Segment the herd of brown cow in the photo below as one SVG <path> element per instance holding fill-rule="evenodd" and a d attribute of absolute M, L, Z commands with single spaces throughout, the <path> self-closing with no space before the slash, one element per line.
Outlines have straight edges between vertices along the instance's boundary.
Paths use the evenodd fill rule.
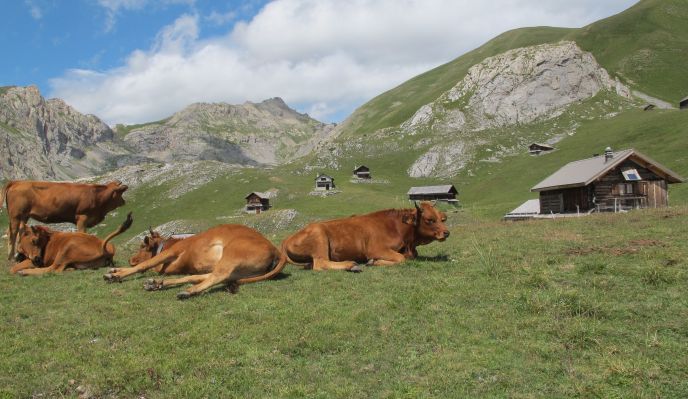
<path fill-rule="evenodd" d="M 447 216 L 425 201 L 412 209 L 391 209 L 340 219 L 312 223 L 284 240 L 279 249 L 258 232 L 244 225 L 230 224 L 220 225 L 186 238 L 166 238 L 151 230 L 144 240 L 138 253 L 129 259 L 130 267 L 111 269 L 104 277 L 107 282 L 121 281 L 125 277 L 152 269 L 163 275 L 181 274 L 187 276 L 173 279 L 147 280 L 143 287 L 148 291 L 188 283 L 194 284 L 177 295 L 180 300 L 198 294 L 217 284 L 226 284 L 233 291 L 241 284 L 270 279 L 279 274 L 288 262 L 317 270 L 343 270 L 359 272 L 361 263 L 383 266 L 396 264 L 417 257 L 416 247 L 435 241 L 443 241 L 450 235 L 445 223 Z M 130 213 L 120 227 L 102 240 L 86 233 L 86 229 L 100 223 L 109 212 L 125 204 L 123 196 L 128 187 L 117 180 L 103 185 L 59 182 L 27 181 L 9 181 L 0 192 L 0 207 L 6 206 L 9 220 L 8 235 L 9 259 L 18 262 L 11 267 L 12 274 L 31 275 L 62 271 L 66 268 L 95 268 L 112 265 L 115 249 L 109 241 L 129 228 L 133 221 Z M 45 223 L 69 222 L 76 225 L 78 232 L 54 231 L 44 226 L 28 226 L 29 218 Z"/>

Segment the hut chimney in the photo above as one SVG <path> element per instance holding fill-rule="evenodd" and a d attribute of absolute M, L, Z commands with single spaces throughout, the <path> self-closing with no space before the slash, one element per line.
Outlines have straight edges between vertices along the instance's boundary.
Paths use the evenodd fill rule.
<path fill-rule="evenodd" d="M 611 148 L 611 147 L 608 146 L 605 150 L 604 154 L 605 156 L 605 163 L 606 163 L 613 159 L 613 152 Z"/>

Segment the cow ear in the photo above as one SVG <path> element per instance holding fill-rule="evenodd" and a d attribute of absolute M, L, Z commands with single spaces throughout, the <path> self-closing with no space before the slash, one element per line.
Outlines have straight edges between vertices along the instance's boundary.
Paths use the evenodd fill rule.
<path fill-rule="evenodd" d="M 113 190 L 116 192 L 118 192 L 122 193 L 128 189 L 128 186 L 126 185 L 121 184 Z"/>
<path fill-rule="evenodd" d="M 143 242 L 144 240 L 144 244 L 146 245 L 149 245 L 150 241 L 150 238 L 147 236 L 145 236 Z"/>
<path fill-rule="evenodd" d="M 420 213 L 419 212 L 414 210 L 410 212 L 402 217 L 402 221 L 404 224 L 413 225 L 418 225 L 419 217 Z"/>

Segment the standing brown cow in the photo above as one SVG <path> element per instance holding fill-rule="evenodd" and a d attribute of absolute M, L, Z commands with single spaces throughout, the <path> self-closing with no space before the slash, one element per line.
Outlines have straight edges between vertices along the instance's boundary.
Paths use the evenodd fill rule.
<path fill-rule="evenodd" d="M 446 215 L 435 208 L 429 202 L 423 202 L 419 207 L 416 203 L 415 209 L 389 209 L 363 215 L 310 224 L 300 231 L 287 238 L 282 244 L 282 250 L 288 257 L 291 263 L 312 265 L 313 270 L 322 270 L 333 269 L 353 271 L 361 271 L 357 264 L 367 262 L 372 265 L 392 265 L 417 256 L 416 246 L 427 244 L 435 240 L 443 241 L 450 235 L 445 223 Z"/>
<path fill-rule="evenodd" d="M 114 209 L 125 204 L 122 194 L 129 188 L 117 180 L 103 185 L 98 184 L 34 181 L 10 181 L 5 185 L 0 194 L 0 206 L 6 205 L 8 213 L 9 223 L 8 240 L 9 260 L 14 256 L 16 244 L 16 238 L 19 228 L 31 218 L 44 223 L 56 223 L 67 222 L 76 224 L 78 231 L 83 232 L 101 222 L 108 213 Z"/>

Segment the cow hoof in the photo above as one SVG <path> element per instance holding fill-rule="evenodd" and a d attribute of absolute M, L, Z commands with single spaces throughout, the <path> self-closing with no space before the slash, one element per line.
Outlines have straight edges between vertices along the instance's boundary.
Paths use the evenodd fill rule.
<path fill-rule="evenodd" d="M 153 279 L 148 279 L 144 284 L 144 290 L 149 291 L 153 291 L 158 290 L 162 288 L 162 281 L 157 281 Z"/>
<path fill-rule="evenodd" d="M 108 270 L 108 273 L 116 273 L 120 270 L 117 268 L 112 268 Z"/>
<path fill-rule="evenodd" d="M 370 259 L 366 264 L 366 266 L 373 266 L 375 261 L 374 259 Z"/>
<path fill-rule="evenodd" d="M 350 272 L 357 273 L 359 273 L 363 271 L 359 265 L 356 265 L 347 270 Z"/>
<path fill-rule="evenodd" d="M 191 297 L 191 294 L 188 292 L 184 291 L 177 293 L 177 299 L 182 300 L 183 300 L 187 299 Z"/>
<path fill-rule="evenodd" d="M 103 276 L 103 277 L 106 282 L 110 283 L 117 282 L 121 282 L 121 278 L 111 273 L 108 273 Z"/>
<path fill-rule="evenodd" d="M 232 281 L 228 283 L 227 282 L 226 287 L 227 291 L 231 294 L 235 294 L 238 293 L 239 289 L 239 284 L 234 281 Z"/>
<path fill-rule="evenodd" d="M 21 270 L 16 273 L 19 274 L 21 276 L 27 276 L 27 274 L 23 271 L 25 270 Z"/>

